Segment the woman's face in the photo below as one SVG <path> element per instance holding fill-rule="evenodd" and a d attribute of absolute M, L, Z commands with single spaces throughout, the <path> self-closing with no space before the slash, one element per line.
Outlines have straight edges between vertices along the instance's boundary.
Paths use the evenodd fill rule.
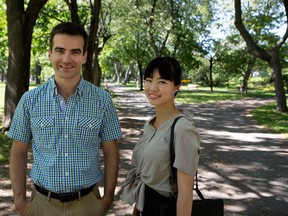
<path fill-rule="evenodd" d="M 164 105 L 171 103 L 175 104 L 174 103 L 174 97 L 175 93 L 179 90 L 180 86 L 176 86 L 173 81 L 168 80 L 161 78 L 160 74 L 157 68 L 153 72 L 153 76 L 148 78 L 146 78 L 144 86 L 145 94 L 151 105 L 157 106 Z"/>

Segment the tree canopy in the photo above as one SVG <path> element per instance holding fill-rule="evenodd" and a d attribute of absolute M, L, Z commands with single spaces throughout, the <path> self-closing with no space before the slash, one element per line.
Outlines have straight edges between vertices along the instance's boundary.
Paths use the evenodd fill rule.
<path fill-rule="evenodd" d="M 288 35 L 287 30 L 287 1 L 273 0 L 261 1 L 237 0 L 233 2 L 210 0 L 197 0 L 192 2 L 187 0 L 172 0 L 168 1 L 152 0 L 80 0 L 67 0 L 63 1 L 51 0 L 35 0 L 17 1 L 0 0 L 0 29 L 1 33 L 0 44 L 0 72 L 2 79 L 6 78 L 6 91 L 3 127 L 8 128 L 16 106 L 23 93 L 28 90 L 30 78 L 36 77 L 44 81 L 54 74 L 47 59 L 48 36 L 53 26 L 62 21 L 71 21 L 79 23 L 84 26 L 89 34 L 89 58 L 83 69 L 83 77 L 97 86 L 107 79 L 125 83 L 130 79 L 137 80 L 142 90 L 143 76 L 143 71 L 148 61 L 157 56 L 168 55 L 173 56 L 179 60 L 183 69 L 183 79 L 203 85 L 215 86 L 224 85 L 231 82 L 242 83 L 242 87 L 247 90 L 247 84 L 253 71 L 258 71 L 260 75 L 270 77 L 274 84 L 277 100 L 278 111 L 287 111 L 285 92 L 285 80 L 287 75 L 286 64 L 287 49 L 283 49 Z M 263 61 L 268 63 L 266 66 Z"/>

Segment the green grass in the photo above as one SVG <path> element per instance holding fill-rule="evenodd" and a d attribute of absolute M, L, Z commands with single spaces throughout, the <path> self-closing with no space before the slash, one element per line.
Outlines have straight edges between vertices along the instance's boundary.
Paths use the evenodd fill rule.
<path fill-rule="evenodd" d="M 227 90 L 228 89 L 215 88 L 213 93 L 210 92 L 209 88 L 202 88 L 202 87 L 197 90 L 187 91 L 189 90 L 182 90 L 177 94 L 176 101 L 183 103 L 204 103 L 220 101 L 229 100 L 237 100 L 247 98 L 260 98 L 275 97 L 275 93 L 267 92 L 251 91 L 246 94 L 241 93 L 237 91 Z M 261 125 L 278 133 L 288 134 L 288 113 L 284 113 L 276 112 L 277 107 L 276 103 L 270 103 L 272 104 L 267 104 L 259 107 L 251 111 L 252 117 L 256 120 L 259 125 Z"/>
<path fill-rule="evenodd" d="M 208 88 L 201 88 L 197 90 L 187 91 L 189 90 L 182 90 L 177 94 L 176 101 L 178 101 L 182 103 L 204 103 L 220 101 L 229 100 L 237 100 L 245 98 L 255 98 L 272 97 L 273 95 L 274 94 L 270 93 L 248 92 L 248 94 L 241 93 L 237 91 L 233 91 L 228 89 L 216 88 L 215 88 L 212 93 Z"/>
<path fill-rule="evenodd" d="M 276 103 L 269 103 L 271 104 L 266 104 L 251 111 L 251 113 L 253 117 L 257 122 L 257 123 L 275 131 L 281 133 L 288 134 L 288 113 L 281 113 L 276 111 L 277 106 Z"/>

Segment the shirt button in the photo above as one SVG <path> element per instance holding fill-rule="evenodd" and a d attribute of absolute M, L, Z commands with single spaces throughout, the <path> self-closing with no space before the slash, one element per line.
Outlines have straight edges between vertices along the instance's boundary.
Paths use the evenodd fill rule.
<path fill-rule="evenodd" d="M 68 155 L 68 153 L 65 153 L 65 157 L 69 156 Z"/>
<path fill-rule="evenodd" d="M 67 117 L 65 119 L 67 122 L 69 118 Z"/>
<path fill-rule="evenodd" d="M 67 134 L 63 137 L 68 138 L 68 135 Z"/>
<path fill-rule="evenodd" d="M 89 128 L 92 128 L 92 124 L 89 124 Z"/>
<path fill-rule="evenodd" d="M 69 176 L 69 172 L 66 172 L 65 175 L 68 176 Z"/>

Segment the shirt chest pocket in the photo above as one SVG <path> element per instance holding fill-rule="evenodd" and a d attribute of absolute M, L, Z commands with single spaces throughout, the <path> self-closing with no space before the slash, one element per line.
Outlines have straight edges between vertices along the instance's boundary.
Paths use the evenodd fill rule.
<path fill-rule="evenodd" d="M 99 137 L 101 125 L 101 119 L 97 118 L 89 117 L 83 117 L 78 120 L 78 122 L 77 139 L 80 139 L 82 145 L 86 146 L 86 147 L 92 144 L 95 144 L 95 142 L 98 142 L 100 138 Z"/>
<path fill-rule="evenodd" d="M 34 142 L 40 149 L 49 151 L 53 150 L 51 148 L 53 144 L 54 143 L 55 143 L 54 137 L 55 139 L 55 121 L 54 117 L 32 117 L 31 120 L 31 126 L 33 137 Z"/>

